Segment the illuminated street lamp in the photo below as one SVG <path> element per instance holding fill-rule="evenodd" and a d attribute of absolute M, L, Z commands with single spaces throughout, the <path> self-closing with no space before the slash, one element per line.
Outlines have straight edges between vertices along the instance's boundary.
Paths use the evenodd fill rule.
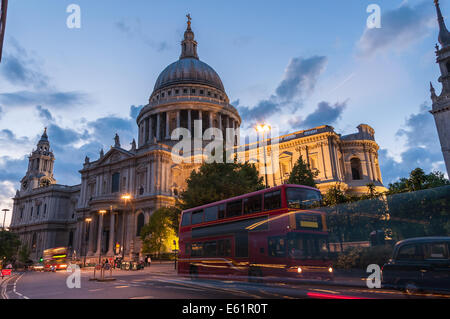
<path fill-rule="evenodd" d="M 85 238 L 84 242 L 85 242 L 84 260 L 83 267 L 87 266 L 86 265 L 86 257 L 87 253 L 88 237 L 90 235 L 89 232 L 89 227 L 90 223 L 92 220 L 92 218 L 89 217 L 85 218 L 85 220 L 86 224 L 85 225 Z"/>
<path fill-rule="evenodd" d="M 101 264 L 102 245 L 102 239 L 103 235 L 104 234 L 100 233 L 100 243 L 99 247 L 100 245 L 99 254 L 99 264 Z M 104 215 L 105 214 L 107 213 L 107 210 L 99 210 L 98 213 L 102 215 L 102 219 Z M 102 229 L 99 230 L 102 232 Z"/>
<path fill-rule="evenodd" d="M 125 250 L 124 251 L 125 237 L 125 229 L 126 231 L 125 224 L 125 213 L 124 215 L 123 221 L 122 236 L 122 241 L 121 245 L 122 253 L 122 261 L 124 260 L 124 256 Z M 132 202 L 132 195 L 128 193 L 126 193 L 121 196 L 121 198 L 125 204 L 126 207 L 128 201 Z M 133 210 L 133 208 L 131 205 L 131 209 Z"/>
<path fill-rule="evenodd" d="M 262 134 L 262 139 L 264 142 L 264 137 L 265 133 L 270 131 L 271 129 L 270 125 L 266 124 L 260 124 L 255 126 L 255 129 L 257 132 Z M 263 148 L 264 160 L 265 178 L 265 183 L 266 189 L 268 186 L 267 167 L 266 158 L 266 148 L 264 143 Z"/>
<path fill-rule="evenodd" d="M 6 214 L 9 210 L 10 209 L 4 209 L 2 210 L 4 213 L 4 217 L 3 221 L 2 230 L 6 229 L 5 228 L 5 224 Z"/>

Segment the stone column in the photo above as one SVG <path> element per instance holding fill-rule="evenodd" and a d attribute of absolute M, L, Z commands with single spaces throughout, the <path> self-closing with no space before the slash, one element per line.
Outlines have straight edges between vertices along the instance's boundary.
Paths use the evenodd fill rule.
<path fill-rule="evenodd" d="M 191 120 L 191 110 L 188 110 L 188 120 L 187 124 L 188 122 L 187 126 L 189 127 L 187 127 L 191 135 L 192 138 L 193 134 Z"/>
<path fill-rule="evenodd" d="M 97 256 L 100 255 L 101 249 L 101 241 L 103 233 L 103 214 L 99 214 L 98 218 L 99 220 L 98 226 L 97 243 L 97 247 L 96 254 Z"/>
<path fill-rule="evenodd" d="M 148 118 L 147 118 L 142 122 L 144 122 L 143 127 L 144 125 L 144 140 L 143 144 L 147 144 L 149 138 L 148 133 Z"/>
<path fill-rule="evenodd" d="M 150 193 L 153 194 L 155 193 L 155 161 L 152 159 L 150 163 Z"/>
<path fill-rule="evenodd" d="M 152 136 L 153 130 L 153 123 L 152 116 L 149 116 L 149 120 L 148 131 L 149 141 L 151 142 L 153 139 L 153 134 Z"/>
<path fill-rule="evenodd" d="M 110 230 L 109 237 L 108 250 L 107 255 L 110 256 L 114 255 L 115 229 L 115 213 L 113 212 L 111 212 L 110 221 Z"/>
<path fill-rule="evenodd" d="M 160 141 L 161 137 L 160 135 L 161 127 L 161 115 L 159 112 L 157 115 L 157 122 L 156 126 L 157 124 L 156 135 L 156 140 L 159 141 Z"/>
<path fill-rule="evenodd" d="M 180 115 L 180 111 L 179 109 L 176 113 L 176 118 L 177 128 L 179 128 L 181 124 Z"/>
<path fill-rule="evenodd" d="M 165 139 L 167 140 L 170 139 L 170 115 L 169 117 L 170 113 L 168 112 L 164 113 L 166 114 L 166 125 L 165 129 L 166 129 L 165 135 Z"/>
<path fill-rule="evenodd" d="M 87 254 L 88 256 L 92 256 L 94 251 L 94 228 L 95 218 L 92 217 L 94 216 L 88 216 L 91 218 L 91 222 L 89 224 L 89 231 L 88 246 L 88 250 Z"/>
<path fill-rule="evenodd" d="M 209 112 L 209 128 L 212 128 L 213 126 L 213 112 Z"/>

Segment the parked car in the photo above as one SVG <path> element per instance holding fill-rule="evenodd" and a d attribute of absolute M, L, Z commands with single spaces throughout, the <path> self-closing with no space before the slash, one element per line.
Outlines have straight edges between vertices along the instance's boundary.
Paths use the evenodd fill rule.
<path fill-rule="evenodd" d="M 382 278 L 383 286 L 398 289 L 402 289 L 409 294 L 415 293 L 421 291 L 450 291 L 450 261 L 449 257 L 450 237 L 423 237 L 407 239 L 396 243 L 391 260 L 382 267 Z"/>

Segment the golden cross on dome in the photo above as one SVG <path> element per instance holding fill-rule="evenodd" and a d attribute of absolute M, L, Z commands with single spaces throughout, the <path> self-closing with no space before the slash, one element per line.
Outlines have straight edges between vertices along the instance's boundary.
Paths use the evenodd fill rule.
<path fill-rule="evenodd" d="M 186 16 L 188 20 L 187 22 L 188 26 L 189 29 L 190 27 L 192 18 L 191 18 L 190 14 L 187 14 Z"/>

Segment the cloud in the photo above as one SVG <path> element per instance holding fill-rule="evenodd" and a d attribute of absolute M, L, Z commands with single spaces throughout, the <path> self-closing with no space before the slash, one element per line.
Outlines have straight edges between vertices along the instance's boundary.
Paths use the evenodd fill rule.
<path fill-rule="evenodd" d="M 380 165 L 384 183 L 387 184 L 395 181 L 402 177 L 407 177 L 412 170 L 418 167 L 422 168 L 427 172 L 438 170 L 444 172 L 446 171 L 439 141 L 433 115 L 427 112 L 432 108 L 423 103 L 420 108 L 419 112 L 411 115 L 406 119 L 404 128 L 398 130 L 396 135 L 406 139 L 406 149 L 400 155 L 400 161 L 396 161 L 388 154 L 387 150 L 383 149 L 379 150 Z"/>
<path fill-rule="evenodd" d="M 331 105 L 327 102 L 323 101 L 318 104 L 317 109 L 311 113 L 304 119 L 300 116 L 297 117 L 290 120 L 289 123 L 291 127 L 299 129 L 300 128 L 306 129 L 311 128 L 322 125 L 332 125 L 341 117 L 342 113 L 346 107 L 347 101 L 340 103 L 336 103 L 333 105 Z"/>
<path fill-rule="evenodd" d="M 323 56 L 314 56 L 309 58 L 303 58 L 299 57 L 291 59 L 291 60 L 286 70 L 282 81 L 276 90 L 277 96 L 285 100 L 291 100 L 295 98 L 304 98 L 312 92 L 319 76 L 324 70 L 327 62 L 327 58 Z"/>
<path fill-rule="evenodd" d="M 5 223 L 6 228 L 10 223 L 10 221 L 12 214 L 12 206 L 13 202 L 12 202 L 11 198 L 15 196 L 16 188 L 17 184 L 19 183 L 14 183 L 10 181 L 0 181 L 0 205 L 1 209 L 9 209 L 9 211 L 6 216 Z M 0 222 L 2 222 L 1 223 L 3 227 L 3 211 L 2 214 L 2 218 Z"/>
<path fill-rule="evenodd" d="M 256 105 L 251 107 L 247 106 L 239 106 L 239 101 L 235 102 L 242 119 L 251 127 L 257 121 L 262 121 L 275 114 L 285 111 L 293 112 L 294 109 L 298 109 L 302 106 L 303 100 L 309 96 L 313 91 L 319 76 L 324 70 L 327 62 L 327 58 L 323 56 L 313 56 L 308 58 L 297 57 L 291 59 L 286 69 L 282 80 L 272 95 L 267 99 L 259 101 Z"/>
<path fill-rule="evenodd" d="M 134 106 L 136 105 L 131 105 L 130 110 L 130 117 L 135 120 L 137 119 L 137 117 L 144 106 L 145 105 Z"/>
<path fill-rule="evenodd" d="M 88 95 L 84 93 L 76 91 L 68 92 L 44 91 L 35 92 L 33 91 L 19 91 L 11 93 L 0 93 L 0 102 L 6 105 L 11 106 L 27 106 L 41 104 L 52 106 L 61 107 L 69 107 L 77 105 L 85 104 L 90 100 Z"/>
<path fill-rule="evenodd" d="M 152 39 L 142 31 L 141 20 L 138 18 L 132 19 L 134 20 L 128 19 L 126 21 L 123 19 L 114 23 L 114 26 L 120 31 L 127 35 L 127 37 L 132 38 L 136 37 L 148 46 L 157 51 L 160 52 L 164 51 L 170 48 L 170 45 L 165 41 L 156 41 Z"/>
<path fill-rule="evenodd" d="M 51 121 L 53 121 L 54 120 L 52 116 L 52 115 L 48 109 L 41 107 L 43 106 L 38 105 L 37 104 L 36 109 L 38 112 L 39 117 L 44 120 Z"/>
<path fill-rule="evenodd" d="M 381 28 L 365 29 L 357 44 L 358 53 L 362 56 L 370 56 L 388 49 L 403 50 L 407 48 L 413 43 L 419 40 L 427 35 L 431 26 L 434 26 L 435 20 L 435 15 L 431 1 L 424 1 L 413 7 L 411 7 L 405 0 L 399 8 L 383 13 L 381 13 Z"/>
<path fill-rule="evenodd" d="M 49 78 L 40 70 L 38 63 L 34 59 L 30 58 L 26 50 L 13 38 L 10 42 L 10 53 L 5 55 L 4 59 L 2 62 L 2 68 L 0 68 L 0 73 L 2 77 L 12 84 L 16 85 L 31 86 L 38 88 L 48 87 Z"/>

